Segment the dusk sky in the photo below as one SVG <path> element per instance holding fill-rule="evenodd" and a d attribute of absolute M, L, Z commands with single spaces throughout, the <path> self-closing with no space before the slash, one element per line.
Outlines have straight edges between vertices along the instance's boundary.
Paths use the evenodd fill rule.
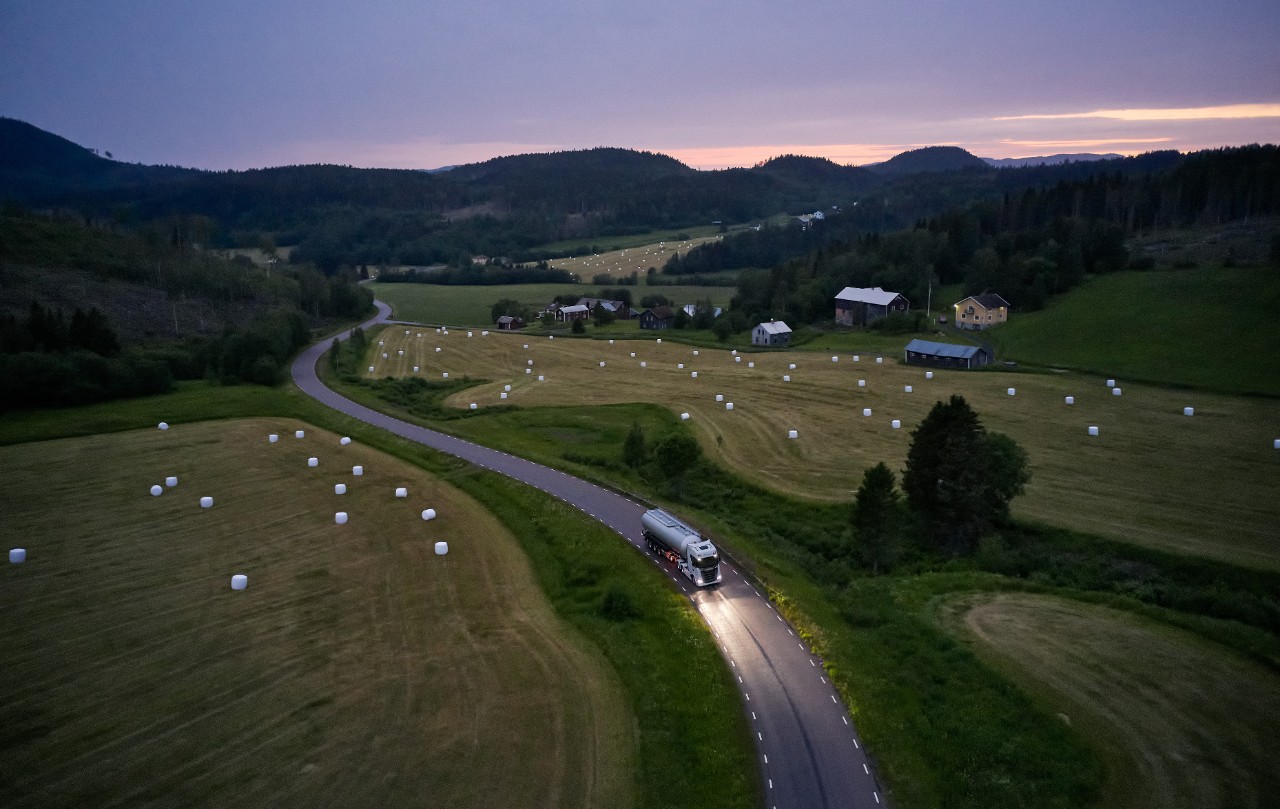
<path fill-rule="evenodd" d="M 429 168 L 527 152 L 614 146 L 663 152 L 699 169 L 749 165 L 778 154 L 800 153 L 861 165 L 924 145 L 955 144 L 986 157 L 1205 148 L 1280 141 L 1280 9 L 1274 0 L 1076 0 L 1070 3 L 1035 0 L 794 2 L 653 0 L 642 2 L 445 0 L 349 2 L 266 0 L 193 3 L 134 0 L 10 0 L 0 6 L 0 112 L 127 161 L 221 169 L 324 162 L 372 167 Z"/>

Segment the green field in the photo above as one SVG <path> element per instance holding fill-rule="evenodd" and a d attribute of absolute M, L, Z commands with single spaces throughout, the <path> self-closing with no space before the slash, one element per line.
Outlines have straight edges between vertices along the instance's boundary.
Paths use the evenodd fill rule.
<path fill-rule="evenodd" d="M 1201 638 L 1118 611 L 1047 596 L 1009 593 L 961 596 L 946 603 L 946 623 L 1031 692 L 1040 696 L 1065 722 L 1087 734 L 1100 749 L 1107 770 L 1101 806 L 1129 809 L 1190 809 L 1274 806 L 1280 787 L 1280 770 L 1274 766 L 1274 740 L 1280 731 L 1280 675 Z"/>
<path fill-rule="evenodd" d="M 481 286 L 453 286 L 399 283 L 394 285 L 373 283 L 368 286 L 376 297 L 392 306 L 395 318 L 419 323 L 490 328 L 493 324 L 490 314 L 492 304 L 504 298 L 515 299 L 537 311 L 550 304 L 556 295 L 573 294 L 582 297 L 597 297 L 603 288 L 588 284 L 536 284 Z M 635 309 L 644 295 L 654 292 L 664 295 L 682 305 L 709 298 L 714 305 L 726 307 L 736 290 L 732 287 L 666 286 L 652 288 L 637 286 L 631 288 Z"/>
<path fill-rule="evenodd" d="M 578 257 L 555 259 L 549 262 L 550 266 L 576 273 L 582 280 L 588 280 L 599 274 L 610 274 L 619 278 L 626 277 L 635 271 L 642 279 L 650 267 L 660 270 L 673 255 L 686 253 L 697 246 L 720 239 L 719 235 L 705 235 L 681 240 L 655 241 L 650 237 L 645 243 Z"/>
<path fill-rule="evenodd" d="M 1027 313 L 1013 312 L 1008 323 L 988 333 L 1001 359 L 1081 370 L 1128 380 L 1148 381 L 1232 393 L 1254 393 L 1280 397 L 1280 352 L 1274 350 L 1274 328 L 1280 308 L 1280 274 L 1269 268 L 1242 269 L 1208 268 L 1125 273 L 1096 277 L 1071 293 L 1053 299 L 1045 310 Z"/>
<path fill-rule="evenodd" d="M 286 418 L 201 423 L 0 448 L 6 479 L 0 502 L 13 543 L 29 549 L 25 565 L 5 565 L 0 593 L 5 664 L 0 670 L 0 723 L 4 753 L 0 791 L 5 806 L 165 805 L 329 805 L 564 806 L 633 805 L 637 802 L 635 716 L 610 663 L 554 614 L 515 538 L 483 507 L 437 477 L 357 443 L 341 448 L 334 434 Z M 147 488 L 175 474 L 179 485 L 154 498 Z M 233 572 L 250 576 L 244 593 L 228 589 Z M 436 539 L 450 542 L 447 557 L 432 553 Z M 439 519 L 424 523 L 418 511 L 435 507 Z M 216 498 L 211 510 L 196 504 L 203 494 Z M 336 510 L 350 513 L 348 525 L 335 524 Z M 334 494 L 335 481 L 349 485 L 347 495 Z M 396 486 L 408 487 L 409 498 L 395 498 Z"/>
<path fill-rule="evenodd" d="M 936 371 L 930 380 L 921 368 L 899 364 L 895 357 L 836 355 L 789 351 L 733 355 L 723 349 L 695 348 L 671 342 L 551 339 L 524 335 L 419 332 L 395 327 L 384 331 L 368 362 L 375 377 L 417 375 L 427 379 L 470 377 L 489 381 L 447 399 L 452 408 L 511 406 L 534 408 L 649 402 L 692 415 L 689 423 L 708 456 L 748 480 L 800 498 L 849 502 L 862 470 L 882 461 L 902 469 L 911 431 L 937 400 L 958 392 L 973 405 L 989 428 L 1010 434 L 1029 451 L 1033 478 L 1025 495 L 1014 502 L 1014 514 L 1114 539 L 1265 568 L 1280 568 L 1280 548 L 1274 541 L 1280 506 L 1273 494 L 1280 489 L 1280 452 L 1271 448 L 1280 422 L 1280 402 L 1124 383 L 1121 396 L 1114 396 L 1099 377 L 1070 373 Z M 479 440 L 487 441 L 484 425 L 468 420 L 466 429 Z M 1090 425 L 1101 427 L 1097 438 L 1086 434 Z M 1195 416 L 1183 416 L 1184 406 L 1195 407 Z M 736 407 L 729 412 L 716 394 Z"/>

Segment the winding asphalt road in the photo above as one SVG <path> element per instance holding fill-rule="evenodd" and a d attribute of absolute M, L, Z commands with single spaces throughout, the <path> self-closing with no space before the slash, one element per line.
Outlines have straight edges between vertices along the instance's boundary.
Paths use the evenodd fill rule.
<path fill-rule="evenodd" d="M 602 522 L 649 557 L 686 594 L 711 629 L 737 680 L 756 740 L 767 805 L 773 809 L 843 809 L 881 806 L 884 799 L 845 707 L 826 678 L 821 660 L 815 657 L 759 589 L 732 565 L 722 561 L 723 583 L 709 588 L 696 588 L 670 564 L 655 557 L 644 548 L 640 518 L 646 507 L 618 494 L 553 469 L 384 415 L 338 395 L 319 381 L 314 367 L 331 342 L 327 339 L 307 349 L 292 365 L 292 378 L 305 393 L 336 410 L 400 436 L 508 476 L 553 495 Z M 391 308 L 378 301 L 379 314 L 363 326 L 389 321 Z"/>

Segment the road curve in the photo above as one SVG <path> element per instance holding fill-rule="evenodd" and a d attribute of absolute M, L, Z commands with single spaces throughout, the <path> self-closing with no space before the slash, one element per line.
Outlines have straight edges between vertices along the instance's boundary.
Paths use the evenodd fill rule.
<path fill-rule="evenodd" d="M 344 398 L 321 383 L 315 369 L 331 338 L 305 349 L 292 366 L 292 377 L 301 390 L 329 407 L 400 436 L 508 476 L 561 499 L 611 528 L 656 563 L 687 596 L 711 629 L 737 681 L 756 741 L 767 805 L 772 809 L 834 809 L 878 807 L 885 802 L 844 704 L 825 676 L 821 660 L 815 657 L 759 589 L 731 564 L 722 563 L 723 583 L 712 588 L 696 589 L 670 565 L 645 551 L 639 519 L 646 507 L 621 495 L 556 470 L 391 417 Z M 389 321 L 391 308 L 377 300 L 379 314 L 363 326 Z M 338 335 L 344 341 L 351 331 Z"/>

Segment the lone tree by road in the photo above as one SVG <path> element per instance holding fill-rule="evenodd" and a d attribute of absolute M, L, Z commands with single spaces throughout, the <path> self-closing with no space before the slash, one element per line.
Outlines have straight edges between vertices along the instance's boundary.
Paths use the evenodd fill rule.
<path fill-rule="evenodd" d="M 929 537 L 937 547 L 955 553 L 966 553 L 974 550 L 983 534 L 1007 520 L 1011 498 L 1023 493 L 1029 478 L 1026 452 L 1012 439 L 1000 433 L 988 432 L 963 397 L 953 394 L 947 402 L 937 402 L 928 415 L 913 432 L 902 483 L 909 505 L 923 518 Z"/>
<path fill-rule="evenodd" d="M 892 562 L 903 514 L 895 476 L 888 466 L 881 462 L 865 471 L 862 483 L 856 493 L 852 516 L 852 523 L 857 544 L 864 562 L 871 566 L 873 575 L 878 575 L 882 566 L 887 566 Z"/>

